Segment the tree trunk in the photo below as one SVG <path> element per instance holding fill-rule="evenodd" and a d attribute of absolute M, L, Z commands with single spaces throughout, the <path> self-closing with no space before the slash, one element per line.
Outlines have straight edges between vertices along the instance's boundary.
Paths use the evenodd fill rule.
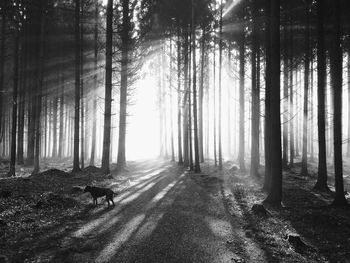
<path fill-rule="evenodd" d="M 246 171 L 245 164 L 245 129 L 245 97 L 244 99 L 245 93 L 245 41 L 245 37 L 244 28 L 243 27 L 239 30 L 241 30 L 240 34 L 239 47 L 239 64 L 240 62 L 239 76 L 240 82 L 239 87 L 240 85 L 239 91 L 240 89 L 239 96 L 239 102 L 240 108 L 239 113 L 239 158 L 238 156 L 240 169 L 242 172 Z"/>
<path fill-rule="evenodd" d="M 35 107 L 35 95 L 31 92 L 28 97 L 28 101 L 27 112 L 28 120 L 27 125 L 28 129 L 27 148 L 27 154 L 26 165 L 33 165 L 34 163 L 34 154 L 35 134 L 35 114 L 34 114 L 36 110 Z"/>
<path fill-rule="evenodd" d="M 342 59 L 341 36 L 341 17 L 340 0 L 334 0 L 332 3 L 332 38 L 330 50 L 331 83 L 333 94 L 333 114 L 334 118 L 333 123 L 334 145 L 334 160 L 335 182 L 335 199 L 333 203 L 334 206 L 343 206 L 347 205 L 344 193 L 343 172 L 342 149 L 342 79 L 343 81 L 342 65 L 343 59 Z"/>
<path fill-rule="evenodd" d="M 188 91 L 189 81 L 188 75 L 189 69 L 189 62 L 188 41 L 188 33 L 186 29 L 185 34 L 185 39 L 183 48 L 184 64 L 184 89 L 183 110 L 183 116 L 184 114 L 183 121 L 183 145 L 184 161 L 184 165 L 185 167 L 189 167 L 190 163 L 189 158 L 189 130 L 188 126 L 189 118 L 188 102 L 189 90 Z"/>
<path fill-rule="evenodd" d="M 275 205 L 281 205 L 282 195 L 282 162 L 281 139 L 280 101 L 280 0 L 270 0 L 271 15 L 270 16 L 270 37 L 271 53 L 270 68 L 271 72 L 269 76 L 271 77 L 270 82 L 271 86 L 270 99 L 270 116 L 269 120 L 270 124 L 266 126 L 271 130 L 268 131 L 273 139 L 270 141 L 271 159 L 271 184 L 268 196 L 265 200 L 265 202 Z"/>
<path fill-rule="evenodd" d="M 303 117 L 303 137 L 302 154 L 301 176 L 306 176 L 308 175 L 308 171 L 307 164 L 308 163 L 307 156 L 308 129 L 308 102 L 309 80 L 310 58 L 310 30 L 309 26 L 310 22 L 309 21 L 310 17 L 309 6 L 309 0 L 306 1 L 307 4 L 306 9 L 306 17 L 305 40 L 305 46 L 304 53 L 305 51 L 304 63 L 305 61 L 304 68 L 304 94 Z"/>
<path fill-rule="evenodd" d="M 188 85 L 189 94 L 188 99 L 188 113 L 189 111 L 188 120 L 188 126 L 189 132 L 188 130 L 189 150 L 189 163 L 190 171 L 193 171 L 194 166 L 193 165 L 193 151 L 192 132 L 192 92 L 191 85 L 192 87 L 191 67 L 192 51 L 191 46 L 192 40 L 192 36 L 191 32 L 188 32 L 189 41 L 188 43 L 189 57 L 189 61 L 188 80 L 189 78 Z"/>
<path fill-rule="evenodd" d="M 4 68 L 5 62 L 5 42 L 6 36 L 5 38 L 6 28 L 6 13 L 2 12 L 1 34 L 0 53 L 0 104 L 0 134 L 3 134 L 4 130 L 3 123 L 3 117 L 4 119 L 3 112 L 4 108 L 3 107 L 3 96 L 5 89 L 4 76 L 5 78 L 5 66 Z M 2 135 L 0 138 L 0 142 L 4 142 L 4 138 Z"/>
<path fill-rule="evenodd" d="M 18 137 L 17 142 L 18 140 L 17 147 L 17 164 L 20 165 L 24 164 L 24 138 L 25 106 L 26 88 L 27 62 L 28 36 L 26 28 L 26 26 L 24 26 L 24 37 L 22 41 L 21 58 L 21 64 L 20 66 L 21 68 L 19 90 L 18 120 L 18 133 L 17 135 Z"/>
<path fill-rule="evenodd" d="M 42 0 L 41 3 L 40 36 L 38 67 L 37 93 L 36 100 L 36 110 L 35 116 L 36 114 L 35 131 L 35 147 L 34 164 L 34 168 L 32 174 L 36 174 L 39 173 L 40 167 L 40 156 L 41 122 L 41 101 L 43 81 L 44 61 L 45 63 L 44 56 L 45 34 L 45 2 L 46 1 Z"/>
<path fill-rule="evenodd" d="M 125 154 L 126 148 L 125 149 L 126 141 L 126 125 L 127 103 L 127 97 L 128 79 L 129 47 L 129 34 L 130 28 L 129 5 L 129 0 L 122 0 L 123 17 L 121 39 L 122 43 L 121 52 L 122 56 L 121 67 L 121 77 L 120 98 L 119 135 L 118 151 L 117 166 L 118 170 L 124 169 L 126 165 L 126 158 Z"/>
<path fill-rule="evenodd" d="M 98 22 L 99 10 L 99 6 L 98 2 L 96 2 L 95 7 L 95 16 L 94 37 L 94 72 L 95 70 L 94 79 L 94 83 L 95 91 L 98 87 L 98 64 Z M 91 145 L 91 149 L 90 166 L 95 165 L 95 158 L 96 138 L 96 123 L 97 99 L 97 95 L 96 93 L 93 99 L 92 114 L 93 114 L 92 119 L 92 128 Z"/>
<path fill-rule="evenodd" d="M 311 116 L 310 121 L 311 126 L 310 129 L 310 161 L 312 162 L 316 161 L 314 159 L 314 75 L 313 58 L 311 58 L 310 69 L 311 73 L 310 80 L 310 98 L 311 102 L 310 113 Z"/>
<path fill-rule="evenodd" d="M 74 150 L 73 157 L 73 172 L 77 172 L 80 171 L 79 162 L 79 136 L 80 114 L 80 77 L 81 79 L 80 64 L 81 60 L 80 59 L 80 0 L 76 0 L 75 3 L 75 97 L 74 104 L 75 102 L 74 109 L 74 145 L 73 152 Z"/>
<path fill-rule="evenodd" d="M 257 7 L 255 3 L 253 3 L 252 10 L 253 27 L 252 30 L 252 52 L 251 56 L 252 74 L 252 89 L 251 120 L 251 159 L 250 176 L 254 177 L 258 176 L 259 172 L 259 124 L 260 114 L 258 105 L 260 104 L 260 99 L 259 94 L 260 90 L 257 84 L 258 79 L 257 72 L 257 49 L 259 49 L 257 38 L 258 38 L 257 33 L 258 33 L 257 29 L 258 23 L 257 25 L 258 12 Z"/>
<path fill-rule="evenodd" d="M 177 85 L 178 99 L 178 106 L 177 104 L 178 110 L 177 114 L 178 134 L 178 165 L 183 165 L 182 146 L 182 141 L 181 118 L 182 114 L 181 109 L 181 48 L 180 31 L 180 27 L 181 26 L 177 25 L 177 74 L 177 81 L 178 87 Z"/>
<path fill-rule="evenodd" d="M 202 30 L 201 51 L 201 72 L 200 76 L 199 95 L 199 103 L 198 107 L 199 121 L 199 133 L 198 137 L 199 141 L 199 150 L 200 160 L 203 164 L 204 160 L 204 149 L 203 145 L 204 141 L 203 134 L 203 109 L 204 89 L 204 78 L 205 58 L 205 29 L 203 26 Z"/>
<path fill-rule="evenodd" d="M 52 136 L 53 136 L 52 140 L 53 144 L 52 151 L 52 156 L 53 158 L 57 158 L 57 120 L 58 102 L 58 98 L 56 93 L 55 96 L 53 99 L 53 123 L 52 132 L 53 130 Z"/>
<path fill-rule="evenodd" d="M 221 0 L 220 7 L 220 15 L 219 36 L 219 113 L 218 134 L 219 132 L 218 139 L 219 139 L 218 143 L 218 145 L 219 168 L 221 171 L 222 167 L 222 52 L 223 46 L 222 48 L 223 43 L 222 38 L 223 15 L 223 1 Z"/>
<path fill-rule="evenodd" d="M 194 13 L 194 5 L 193 0 L 192 1 L 192 50 L 193 56 L 192 54 L 193 62 L 193 111 L 194 133 L 194 149 L 195 159 L 194 172 L 196 173 L 201 173 L 200 162 L 199 149 L 198 130 L 197 107 L 197 89 L 196 84 L 197 86 L 196 61 L 196 36 L 195 32 Z"/>
<path fill-rule="evenodd" d="M 282 165 L 284 169 L 287 169 L 288 165 L 288 125 L 288 92 L 288 73 L 289 69 L 288 60 L 288 44 L 287 29 L 287 25 L 284 25 L 283 30 L 284 40 L 283 38 L 284 43 L 283 50 L 283 136 L 283 150 Z"/>
<path fill-rule="evenodd" d="M 174 162 L 175 160 L 174 141 L 173 121 L 173 100 L 172 93 L 173 95 L 172 88 L 172 68 L 173 60 L 172 55 L 173 51 L 172 40 L 172 33 L 170 36 L 170 47 L 169 66 L 169 91 L 170 109 L 170 120 L 171 138 L 171 161 Z"/>
<path fill-rule="evenodd" d="M 348 131 L 347 148 L 347 156 L 350 157 L 350 51 L 348 51 L 347 56 L 348 60 L 347 61 L 347 69 L 348 75 L 347 73 L 348 80 L 347 78 L 348 84 L 348 128 L 347 126 Z"/>
<path fill-rule="evenodd" d="M 214 133 L 213 131 L 214 141 L 214 163 L 216 167 L 217 165 L 217 139 L 216 120 L 216 36 L 214 36 L 213 59 L 213 100 L 213 119 Z"/>
<path fill-rule="evenodd" d="M 104 123 L 104 133 L 103 142 L 102 165 L 102 169 L 105 175 L 106 174 L 110 173 L 110 166 L 109 162 L 110 158 L 110 147 L 111 125 L 111 119 L 112 97 L 112 55 L 113 49 L 112 51 L 113 39 L 113 0 L 108 0 L 107 9 L 107 22 L 106 29 L 107 27 L 106 40 L 106 48 L 105 81 L 105 100 Z"/>
<path fill-rule="evenodd" d="M 14 62 L 13 67 L 14 65 L 13 83 L 12 106 L 12 122 L 11 135 L 10 166 L 8 174 L 8 176 L 15 176 L 16 153 L 16 145 L 17 123 L 17 101 L 18 91 L 19 65 L 19 61 L 20 37 L 20 32 L 19 25 L 17 25 L 15 29 L 15 34 L 14 55 L 13 53 Z"/>
<path fill-rule="evenodd" d="M 291 67 L 289 71 L 289 79 L 290 93 L 289 97 L 290 113 L 290 119 L 291 117 L 290 124 L 289 132 L 290 134 L 290 155 L 289 166 L 291 169 L 294 165 L 295 147 L 295 136 L 294 129 L 295 119 L 296 119 L 294 115 L 294 91 L 293 86 L 294 88 L 293 73 L 294 75 L 293 66 L 294 45 L 293 34 L 293 25 L 291 17 L 290 20 L 290 28 L 289 45 L 290 49 L 289 56 L 289 64 Z"/>
<path fill-rule="evenodd" d="M 60 124 L 59 129 L 59 142 L 58 157 L 61 158 L 63 157 L 64 137 L 63 133 L 64 131 L 64 92 L 65 82 L 64 73 L 64 69 L 62 66 L 61 70 L 61 74 L 60 101 L 59 121 Z"/>
<path fill-rule="evenodd" d="M 80 83 L 80 112 L 81 116 L 80 137 L 81 141 L 80 142 L 80 153 L 81 165 L 81 169 L 84 169 L 85 163 L 85 141 L 84 143 L 85 137 L 85 121 L 84 117 L 85 117 L 84 111 L 85 113 L 84 102 L 84 31 L 83 22 L 82 22 L 84 18 L 84 4 L 83 0 L 82 0 L 80 10 L 81 14 L 80 25 L 80 70 L 81 74 Z"/>
<path fill-rule="evenodd" d="M 266 16 L 265 14 L 266 19 L 265 24 L 266 29 L 265 36 L 265 49 L 266 47 L 265 56 L 265 99 L 265 124 L 264 131 L 265 133 L 264 138 L 265 152 L 264 150 L 265 160 L 265 173 L 263 189 L 269 192 L 271 187 L 271 148 L 270 150 L 271 142 L 271 135 L 270 130 L 271 132 L 270 124 L 271 104 L 270 100 L 271 96 L 271 47 L 270 39 L 271 31 L 271 20 L 270 22 L 271 11 L 270 0 L 265 0 L 266 12 Z"/>

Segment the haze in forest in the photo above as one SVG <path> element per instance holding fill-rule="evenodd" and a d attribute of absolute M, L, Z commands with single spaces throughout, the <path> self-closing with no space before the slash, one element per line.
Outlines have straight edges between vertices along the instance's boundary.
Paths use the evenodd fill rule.
<path fill-rule="evenodd" d="M 268 216 L 275 216 L 282 211 L 269 212 L 265 208 L 279 209 L 290 202 L 291 185 L 300 189 L 297 199 L 309 194 L 318 197 L 317 207 L 324 205 L 320 200 L 327 200 L 327 207 L 347 209 L 349 196 L 350 148 L 350 42 L 349 1 L 335 0 L 94 0 L 0 0 L 0 142 L 1 178 L 11 181 L 16 178 L 35 178 L 55 168 L 72 176 L 82 175 L 87 181 L 78 181 L 90 184 L 108 182 L 109 186 L 115 187 L 126 178 L 131 181 L 125 189 L 131 190 L 132 180 L 153 180 L 152 166 L 166 182 L 163 189 L 151 191 L 161 199 L 178 184 L 167 181 L 173 175 L 179 184 L 195 188 L 186 182 L 188 178 L 205 189 L 205 197 L 211 190 L 209 180 L 215 181 L 213 191 L 220 185 L 223 202 L 229 200 L 224 189 L 232 189 L 231 197 L 239 203 L 245 198 L 258 203 L 253 208 Z M 91 170 L 102 176 L 96 181 L 89 178 Z M 145 214 L 135 214 L 136 223 L 146 218 Z M 142 190 L 147 192 L 158 178 Z M 230 210 L 225 206 L 225 216 Z M 293 181 L 305 182 L 305 186 Z"/>

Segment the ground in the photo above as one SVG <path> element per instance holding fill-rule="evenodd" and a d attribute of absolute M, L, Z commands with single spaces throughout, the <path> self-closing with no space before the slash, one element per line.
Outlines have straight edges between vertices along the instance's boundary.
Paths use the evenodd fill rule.
<path fill-rule="evenodd" d="M 130 162 L 126 171 L 120 174 L 102 175 L 97 167 L 88 167 L 81 172 L 75 174 L 69 173 L 70 167 L 47 162 L 43 170 L 56 166 L 61 170 L 48 170 L 36 176 L 27 176 L 30 169 L 25 167 L 18 167 L 18 178 L 0 178 L 0 262 L 350 262 L 350 208 L 337 209 L 330 207 L 333 197 L 332 193 L 322 193 L 312 190 L 315 180 L 315 164 L 311 163 L 310 176 L 306 178 L 299 175 L 300 166 L 284 172 L 284 201 L 282 209 L 266 206 L 264 210 L 252 210 L 253 204 L 261 204 L 266 195 L 261 188 L 261 179 L 253 180 L 246 174 L 241 174 L 232 163 L 227 162 L 221 172 L 209 162 L 202 164 L 202 174 L 194 174 L 172 162 L 155 160 L 140 162 Z M 112 188 L 118 194 L 114 199 L 116 206 L 109 209 L 100 197 L 98 207 L 93 206 L 91 196 L 81 190 L 88 184 Z M 345 187 L 349 190 L 348 176 L 345 175 L 346 183 Z M 1 168 L 6 171 L 7 163 L 3 162 Z"/>

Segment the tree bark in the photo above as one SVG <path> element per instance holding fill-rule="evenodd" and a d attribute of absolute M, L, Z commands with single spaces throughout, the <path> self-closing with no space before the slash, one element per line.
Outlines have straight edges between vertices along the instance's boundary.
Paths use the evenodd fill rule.
<path fill-rule="evenodd" d="M 80 24 L 80 70 L 81 74 L 80 83 L 80 112 L 81 116 L 80 137 L 80 151 L 81 169 L 84 169 L 85 163 L 85 141 L 84 143 L 85 137 L 85 116 L 84 111 L 85 113 L 84 100 L 84 31 L 83 22 L 82 22 L 84 18 L 84 4 L 83 0 L 82 0 L 80 8 L 81 15 Z"/>
<path fill-rule="evenodd" d="M 306 0 L 307 5 L 306 8 L 306 17 L 305 40 L 305 46 L 304 53 L 305 51 L 304 63 L 305 61 L 304 68 L 304 94 L 303 117 L 303 138 L 302 153 L 302 157 L 301 174 L 302 176 L 306 176 L 308 175 L 308 171 L 307 162 L 308 164 L 307 155 L 308 130 L 308 103 L 309 81 L 310 58 L 310 30 L 309 26 L 310 22 L 309 23 L 310 18 L 309 5 L 309 0 Z"/>
<path fill-rule="evenodd" d="M 80 59 L 80 0 L 75 0 L 75 95 L 74 104 L 75 102 L 74 109 L 74 137 L 73 160 L 73 172 L 77 172 L 80 171 L 79 162 L 79 144 L 80 138 L 79 140 L 80 111 L 80 77 L 81 79 L 80 64 L 81 60 Z"/>
<path fill-rule="evenodd" d="M 244 99 L 245 93 L 245 41 L 245 37 L 244 28 L 242 27 L 241 29 L 239 43 L 239 65 L 240 63 L 239 76 L 240 81 L 239 88 L 240 92 L 239 93 L 239 102 L 240 108 L 239 113 L 239 158 L 238 156 L 240 169 L 242 172 L 246 171 L 245 162 L 245 107 L 245 97 Z"/>
<path fill-rule="evenodd" d="M 287 29 L 287 25 L 285 24 L 283 28 L 284 41 L 283 52 L 283 136 L 283 151 L 282 164 L 284 169 L 287 169 L 288 165 L 288 132 L 289 134 L 288 125 L 288 92 L 288 77 L 289 77 L 288 73 L 289 69 L 288 60 L 288 42 Z"/>
<path fill-rule="evenodd" d="M 55 96 L 53 99 L 53 123 L 52 132 L 53 130 L 52 137 L 53 135 L 52 141 L 53 145 L 52 150 L 52 156 L 53 158 L 57 158 L 57 121 L 58 103 L 58 98 L 56 93 Z"/>
<path fill-rule="evenodd" d="M 126 148 L 126 125 L 127 103 L 128 74 L 129 52 L 129 34 L 130 28 L 129 5 L 129 0 L 122 0 L 122 9 L 123 17 L 121 38 L 122 44 L 121 51 L 122 55 L 121 68 L 121 81 L 120 94 L 119 129 L 119 133 L 117 165 L 118 170 L 123 170 L 126 165 L 126 158 L 125 154 Z"/>
<path fill-rule="evenodd" d="M 182 114 L 181 107 L 181 48 L 180 31 L 180 27 L 178 23 L 177 28 L 177 82 L 178 86 L 177 87 L 178 99 L 177 108 L 178 110 L 177 115 L 178 135 L 178 165 L 183 165 L 182 146 L 182 139 L 181 118 Z"/>
<path fill-rule="evenodd" d="M 206 32 L 204 26 L 202 29 L 201 51 L 201 72 L 200 76 L 199 95 L 199 103 L 198 107 L 199 121 L 199 136 L 198 134 L 199 142 L 199 150 L 200 160 L 203 164 L 204 160 L 204 148 L 203 143 L 204 145 L 203 130 L 203 109 L 204 89 L 204 78 L 205 58 L 205 36 Z"/>
<path fill-rule="evenodd" d="M 106 29 L 107 27 L 106 40 L 106 53 L 105 76 L 105 101 L 104 124 L 103 150 L 102 155 L 102 170 L 104 174 L 110 173 L 110 166 L 109 162 L 110 158 L 110 147 L 111 125 L 111 119 L 112 97 L 112 55 L 113 49 L 112 51 L 113 39 L 113 0 L 108 0 L 107 9 L 107 22 Z"/>
<path fill-rule="evenodd" d="M 266 13 L 265 17 L 266 17 L 265 25 L 266 29 L 265 36 L 265 49 L 266 47 L 265 56 L 265 114 L 264 141 L 265 149 L 264 153 L 265 157 L 265 174 L 263 188 L 266 191 L 270 192 L 271 182 L 271 151 L 270 147 L 271 137 L 270 130 L 271 132 L 270 124 L 271 124 L 270 120 L 271 104 L 270 100 L 271 94 L 271 45 L 270 41 L 271 27 L 271 20 L 270 22 L 271 11 L 270 0 L 265 0 Z"/>
<path fill-rule="evenodd" d="M 201 171 L 200 164 L 199 147 L 198 132 L 198 128 L 197 107 L 197 86 L 196 59 L 196 40 L 194 14 L 194 5 L 193 0 L 192 1 L 192 44 L 193 72 L 193 111 L 194 133 L 194 151 L 195 157 L 194 172 L 196 173 L 200 173 Z"/>
<path fill-rule="evenodd" d="M 40 34 L 38 68 L 37 67 L 38 72 L 37 87 L 36 106 L 36 110 L 35 116 L 36 114 L 35 131 L 35 145 L 34 164 L 34 168 L 32 174 L 36 174 L 39 173 L 40 167 L 40 152 L 41 130 L 41 104 L 42 90 L 44 74 L 43 75 L 44 67 L 44 62 L 45 62 L 44 58 L 45 36 L 45 25 L 46 21 L 45 16 L 46 0 L 41 0 L 41 9 L 40 30 Z"/>
<path fill-rule="evenodd" d="M 219 139 L 218 144 L 219 169 L 221 170 L 222 168 L 222 58 L 223 44 L 222 37 L 223 17 L 223 1 L 221 0 L 220 7 L 220 14 L 219 35 L 219 114 L 218 133 L 219 133 L 218 138 Z"/>
<path fill-rule="evenodd" d="M 64 69 L 62 65 L 61 71 L 60 92 L 60 102 L 59 121 L 60 124 L 59 129 L 59 140 L 58 157 L 61 158 L 63 157 L 64 139 L 64 134 L 63 136 L 64 130 L 64 88 L 65 86 Z"/>
<path fill-rule="evenodd" d="M 10 166 L 8 174 L 8 176 L 15 176 L 16 154 L 16 145 L 17 123 L 17 108 L 18 86 L 19 80 L 18 82 L 19 74 L 19 60 L 20 38 L 20 32 L 19 25 L 16 25 L 15 31 L 15 37 L 14 52 L 13 56 L 14 60 L 13 65 L 14 69 L 13 82 L 12 107 L 12 120 L 11 135 Z"/>
<path fill-rule="evenodd" d="M 333 202 L 333 206 L 344 206 L 348 204 L 345 198 L 343 178 L 342 144 L 342 82 L 343 78 L 342 67 L 343 57 L 342 59 L 341 36 L 341 17 L 340 0 L 334 0 L 332 3 L 332 38 L 330 50 L 331 83 L 333 94 L 333 114 L 334 118 L 333 123 L 334 145 L 334 160 L 335 182 L 335 199 Z"/>
<path fill-rule="evenodd" d="M 291 17 L 290 20 L 290 24 L 289 45 L 290 50 L 289 53 L 289 64 L 291 67 L 289 71 L 289 82 L 290 90 L 289 95 L 290 115 L 290 119 L 291 117 L 289 130 L 290 136 L 290 155 L 289 166 L 291 169 L 294 165 L 295 147 L 295 133 L 294 129 L 295 125 L 294 106 L 294 81 L 293 76 L 294 72 L 293 67 L 294 45 L 293 35 L 293 25 Z"/>
<path fill-rule="evenodd" d="M 173 60 L 172 55 L 173 51 L 172 34 L 170 34 L 170 47 L 169 66 L 169 90 L 170 108 L 170 121 L 171 139 L 170 137 L 171 143 L 171 161 L 174 162 L 175 160 L 174 140 L 173 121 L 173 100 L 172 93 L 173 95 L 172 88 L 172 68 Z"/>
<path fill-rule="evenodd" d="M 95 15 L 94 36 L 94 72 L 95 70 L 94 79 L 94 86 L 96 90 L 98 87 L 98 64 L 97 66 L 98 60 L 98 23 L 99 9 L 99 5 L 97 1 L 95 4 Z M 91 145 L 91 149 L 90 166 L 95 165 L 95 158 L 96 138 L 96 123 L 97 99 L 97 95 L 96 93 L 93 99 L 92 114 L 93 114 L 92 119 L 92 128 Z"/>
<path fill-rule="evenodd" d="M 23 35 L 22 40 L 21 58 L 20 73 L 19 96 L 18 112 L 18 132 L 17 137 L 18 135 L 17 142 L 17 164 L 20 165 L 24 164 L 24 138 L 25 106 L 26 88 L 27 63 L 28 33 L 27 35 L 26 25 L 24 25 Z"/>
<path fill-rule="evenodd" d="M 269 120 L 270 124 L 266 126 L 270 129 L 271 138 L 274 138 L 270 141 L 271 159 L 271 184 L 268 196 L 264 201 L 268 203 L 280 206 L 282 198 L 282 161 L 281 138 L 280 102 L 280 0 L 270 0 L 271 13 L 270 18 L 270 28 L 271 26 L 270 36 L 271 54 L 270 67 L 271 71 L 270 76 L 271 91 L 270 106 L 270 116 Z"/>
<path fill-rule="evenodd" d="M 0 134 L 3 134 L 4 130 L 3 123 L 4 116 L 3 115 L 3 96 L 5 88 L 4 82 L 5 70 L 5 66 L 4 68 L 5 62 L 5 42 L 6 36 L 5 38 L 6 30 L 6 14 L 3 10 L 2 15 L 1 31 L 0 56 L 0 106 Z M 0 143 L 5 141 L 2 135 L 0 138 Z"/>
<path fill-rule="evenodd" d="M 252 77 L 252 93 L 251 116 L 251 160 L 250 175 L 253 177 L 259 176 L 259 126 L 260 114 L 259 109 L 260 99 L 259 94 L 260 90 L 257 84 L 258 78 L 257 73 L 257 49 L 259 49 L 258 42 L 257 37 L 258 39 L 257 32 L 258 34 L 257 28 L 257 24 L 258 12 L 257 8 L 256 3 L 252 3 L 252 20 L 253 18 L 252 25 L 253 23 L 252 30 L 252 48 L 251 61 L 252 69 L 251 73 Z"/>

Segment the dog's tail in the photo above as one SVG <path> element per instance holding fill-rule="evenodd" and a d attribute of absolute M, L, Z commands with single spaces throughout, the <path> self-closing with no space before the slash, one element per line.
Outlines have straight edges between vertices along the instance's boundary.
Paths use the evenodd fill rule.
<path fill-rule="evenodd" d="M 113 191 L 113 195 L 115 196 L 119 195 L 119 193 Z"/>

